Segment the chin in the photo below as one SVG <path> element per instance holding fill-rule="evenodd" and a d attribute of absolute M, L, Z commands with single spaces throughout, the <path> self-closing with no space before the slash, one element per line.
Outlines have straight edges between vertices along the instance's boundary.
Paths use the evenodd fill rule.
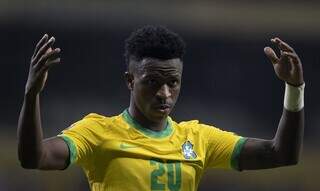
<path fill-rule="evenodd" d="M 164 119 L 168 117 L 171 111 L 172 110 L 151 110 L 153 111 L 149 113 L 152 114 L 148 116 L 150 117 L 149 120 L 156 122 L 162 121 Z"/>

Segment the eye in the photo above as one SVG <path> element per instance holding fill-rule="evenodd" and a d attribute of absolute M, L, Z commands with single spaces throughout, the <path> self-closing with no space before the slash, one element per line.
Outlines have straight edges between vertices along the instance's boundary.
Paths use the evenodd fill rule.
<path fill-rule="evenodd" d="M 178 85 L 178 80 L 172 80 L 171 81 L 170 80 L 168 84 L 170 87 L 174 87 Z"/>
<path fill-rule="evenodd" d="M 157 85 L 157 81 L 154 79 L 148 79 L 147 82 L 148 85 L 153 86 Z"/>

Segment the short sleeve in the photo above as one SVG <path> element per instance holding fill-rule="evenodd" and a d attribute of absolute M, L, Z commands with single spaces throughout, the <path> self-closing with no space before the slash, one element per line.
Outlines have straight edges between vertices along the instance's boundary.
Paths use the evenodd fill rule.
<path fill-rule="evenodd" d="M 93 114 L 90 114 L 81 120 L 73 124 L 68 128 L 62 131 L 58 136 L 62 138 L 67 144 L 69 148 L 70 164 L 75 163 L 82 165 L 87 164 L 91 159 L 95 149 L 99 145 L 100 139 L 100 135 L 99 137 L 100 132 L 103 127 L 103 123 L 101 123 L 101 119 Z"/>
<path fill-rule="evenodd" d="M 206 155 L 206 168 L 214 168 L 233 169 L 238 170 L 238 166 L 239 156 L 242 148 L 245 142 L 245 138 L 239 136 L 234 133 L 221 130 L 215 127 L 207 125 L 201 125 L 205 133 L 202 137 L 205 137 L 207 142 Z"/>

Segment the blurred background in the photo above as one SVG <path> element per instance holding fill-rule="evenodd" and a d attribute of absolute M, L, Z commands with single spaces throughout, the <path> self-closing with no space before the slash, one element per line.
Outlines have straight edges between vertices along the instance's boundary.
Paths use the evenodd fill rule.
<path fill-rule="evenodd" d="M 319 155 L 320 137 L 320 101 L 319 76 L 320 62 L 320 1 L 241 0 L 237 1 L 225 0 L 216 1 L 204 0 L 149 1 L 145 0 L 135 1 L 72 0 L 56 1 L 31 0 L 27 1 L 11 0 L 0 0 L 0 56 L 1 68 L 0 81 L 1 85 L 0 102 L 0 191 L 15 190 L 73 190 L 84 191 L 89 190 L 87 181 L 81 169 L 74 165 L 63 171 L 52 171 L 48 172 L 21 169 L 17 157 L 17 144 L 16 133 L 17 121 L 24 94 L 24 86 L 27 78 L 29 63 L 35 45 L 45 32 L 57 38 L 54 46 L 62 48 L 62 63 L 50 70 L 46 88 L 41 96 L 42 117 L 45 137 L 53 136 L 88 113 L 94 112 L 109 116 L 119 114 L 129 105 L 129 92 L 126 88 L 123 77 L 124 67 L 124 41 L 132 30 L 147 24 L 164 25 L 181 35 L 187 43 L 187 51 L 184 62 L 183 88 L 178 102 L 172 116 L 178 121 L 195 119 L 244 136 L 271 139 L 274 134 L 282 112 L 284 84 L 276 78 L 271 64 L 262 51 L 265 46 L 271 46 L 270 38 L 278 36 L 295 48 L 303 63 L 306 86 L 305 103 L 306 123 L 304 147 L 299 165 L 268 170 L 239 172 L 214 169 L 207 172 L 201 182 L 199 190 L 232 191 L 274 190 L 309 191 L 320 189 L 319 177 L 320 177 Z"/>

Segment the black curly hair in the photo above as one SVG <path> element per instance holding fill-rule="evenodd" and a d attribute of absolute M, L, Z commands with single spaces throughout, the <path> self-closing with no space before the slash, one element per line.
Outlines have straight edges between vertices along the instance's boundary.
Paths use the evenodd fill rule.
<path fill-rule="evenodd" d="M 185 43 L 182 37 L 163 26 L 153 26 L 147 25 L 132 32 L 130 36 L 125 40 L 125 61 L 128 70 L 130 59 L 132 59 L 136 61 L 140 61 L 144 58 L 150 57 L 151 58 L 155 58 L 163 60 L 171 59 L 176 58 L 180 58 L 182 61 L 185 51 Z"/>

